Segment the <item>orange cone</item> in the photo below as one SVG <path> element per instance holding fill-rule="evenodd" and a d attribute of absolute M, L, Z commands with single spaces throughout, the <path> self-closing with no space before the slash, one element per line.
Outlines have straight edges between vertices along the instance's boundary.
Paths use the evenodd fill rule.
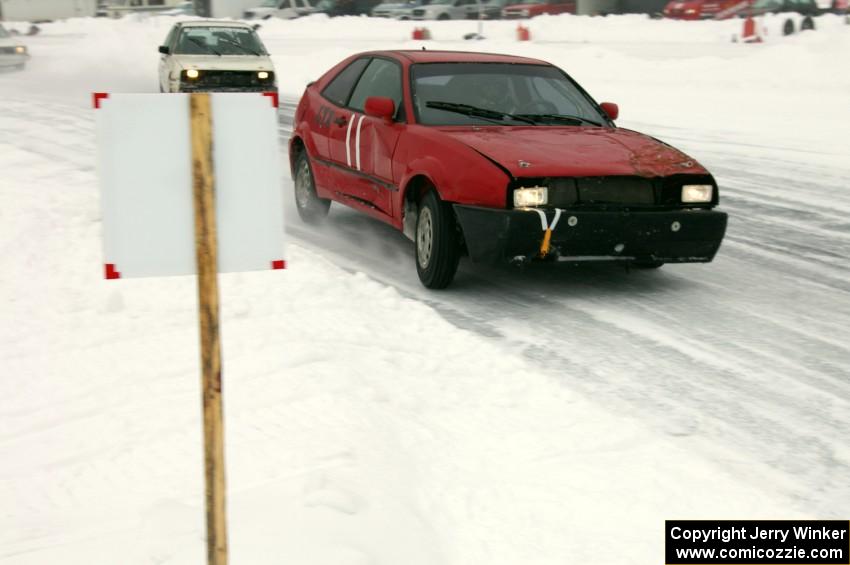
<path fill-rule="evenodd" d="M 517 37 L 518 41 L 530 41 L 531 38 L 530 29 L 524 26 L 520 23 L 517 27 Z"/>
<path fill-rule="evenodd" d="M 755 21 L 752 16 L 748 16 L 744 21 L 742 34 L 741 38 L 743 43 L 760 43 L 763 41 Z"/>
<path fill-rule="evenodd" d="M 413 29 L 412 38 L 414 40 L 426 40 L 431 39 L 430 31 L 426 28 L 417 28 L 419 27 Z"/>

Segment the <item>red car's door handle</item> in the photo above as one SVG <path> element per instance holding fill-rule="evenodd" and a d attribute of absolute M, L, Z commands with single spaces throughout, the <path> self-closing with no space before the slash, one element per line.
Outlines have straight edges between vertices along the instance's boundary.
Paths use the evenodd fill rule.
<path fill-rule="evenodd" d="M 337 117 L 334 121 L 335 124 L 341 127 L 347 124 L 347 120 L 345 116 L 339 116 L 341 117 Z"/>

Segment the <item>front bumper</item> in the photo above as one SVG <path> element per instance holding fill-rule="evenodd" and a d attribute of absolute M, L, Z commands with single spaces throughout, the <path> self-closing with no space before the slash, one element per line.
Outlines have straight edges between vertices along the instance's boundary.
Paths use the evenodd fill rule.
<path fill-rule="evenodd" d="M 8 51 L 0 51 L 0 67 L 17 67 L 25 65 L 29 61 L 30 57 L 29 52 L 21 53 L 16 53 L 12 51 Z"/>
<path fill-rule="evenodd" d="M 658 261 L 668 263 L 710 262 L 720 247 L 727 225 L 727 213 L 704 209 L 690 210 L 638 211 L 562 210 L 558 221 L 551 233 L 547 257 L 565 261 Z M 462 230 L 470 258 L 476 262 L 488 263 L 515 262 L 524 263 L 541 256 L 545 232 L 539 211 L 530 209 L 504 210 L 455 204 L 454 209 Z M 554 209 L 540 210 L 545 214 L 546 224 L 550 228 L 557 213 Z"/>

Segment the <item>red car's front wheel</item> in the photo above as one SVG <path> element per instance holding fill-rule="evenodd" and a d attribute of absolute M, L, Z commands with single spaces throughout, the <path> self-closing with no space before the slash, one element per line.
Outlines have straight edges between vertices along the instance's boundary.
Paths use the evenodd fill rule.
<path fill-rule="evenodd" d="M 415 241 L 416 245 L 416 260 L 417 272 L 421 281 L 426 288 L 439 289 L 447 287 L 452 281 L 457 270 L 460 257 L 460 239 L 457 226 L 451 205 L 441 201 L 434 190 L 429 190 L 421 200 L 417 220 Z"/>

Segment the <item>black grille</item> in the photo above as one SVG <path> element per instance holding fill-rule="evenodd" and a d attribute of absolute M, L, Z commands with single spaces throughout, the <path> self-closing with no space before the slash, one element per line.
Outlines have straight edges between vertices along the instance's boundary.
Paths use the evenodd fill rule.
<path fill-rule="evenodd" d="M 611 204 L 634 205 L 650 205 L 655 202 L 653 186 L 650 179 L 630 177 L 593 177 L 576 179 L 579 202 L 585 204 Z"/>
<path fill-rule="evenodd" d="M 549 206 L 564 207 L 582 205 L 648 206 L 655 204 L 655 193 L 652 180 L 638 177 L 587 177 L 585 178 L 558 178 L 546 179 L 545 185 L 549 186 Z"/>
<path fill-rule="evenodd" d="M 201 88 L 214 88 L 218 87 L 227 88 L 257 87 L 274 84 L 272 73 L 269 73 L 269 78 L 260 80 L 257 75 L 257 71 L 218 71 L 202 70 L 198 79 L 194 79 L 184 80 L 187 85 L 194 86 Z"/>
<path fill-rule="evenodd" d="M 717 204 L 717 187 L 711 175 L 672 175 L 668 177 L 658 177 L 650 178 L 630 176 L 524 178 L 512 182 L 511 188 L 542 186 L 548 187 L 548 207 L 568 208 L 572 207 L 601 208 L 657 207 L 664 208 L 695 207 L 710 207 Z M 697 184 L 710 184 L 715 187 L 712 203 L 702 204 L 683 204 L 680 199 L 681 185 L 690 183 Z M 513 197 L 509 190 L 509 198 L 512 205 Z"/>
<path fill-rule="evenodd" d="M 4 47 L 0 47 L 0 54 L 16 54 L 16 47 L 14 46 L 2 46 Z"/>

